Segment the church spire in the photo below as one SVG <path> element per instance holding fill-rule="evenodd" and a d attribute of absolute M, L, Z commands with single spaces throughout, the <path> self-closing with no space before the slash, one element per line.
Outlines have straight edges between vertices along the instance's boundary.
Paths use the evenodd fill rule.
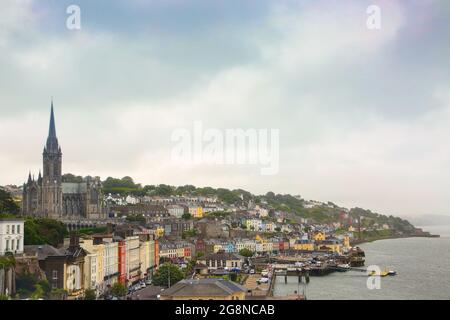
<path fill-rule="evenodd" d="M 52 97 L 51 104 L 51 113 L 50 118 L 49 133 L 49 137 L 55 137 L 56 139 L 56 130 L 55 126 L 54 111 L 53 103 L 53 99 Z"/>
<path fill-rule="evenodd" d="M 54 112 L 53 102 L 53 98 L 52 97 L 51 104 L 51 111 L 50 118 L 49 131 L 46 146 L 46 151 L 51 153 L 54 152 L 56 153 L 60 151 L 57 138 L 56 135 L 56 130 Z"/>

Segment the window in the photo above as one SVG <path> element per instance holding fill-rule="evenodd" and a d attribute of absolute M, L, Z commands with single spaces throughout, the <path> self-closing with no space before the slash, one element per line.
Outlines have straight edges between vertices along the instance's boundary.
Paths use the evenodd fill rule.
<path fill-rule="evenodd" d="M 6 243 L 6 251 L 9 251 L 9 241 L 7 238 Z"/>
<path fill-rule="evenodd" d="M 20 239 L 18 239 L 16 245 L 16 250 L 20 250 Z"/>
<path fill-rule="evenodd" d="M 17 225 L 17 233 L 21 234 L 20 233 L 20 225 Z"/>
<path fill-rule="evenodd" d="M 15 225 L 10 226 L 12 227 L 11 230 L 12 228 L 11 233 L 14 234 L 15 232 Z"/>
<path fill-rule="evenodd" d="M 10 226 L 8 225 L 6 225 L 6 234 L 9 234 L 10 232 Z"/>
<path fill-rule="evenodd" d="M 14 250 L 15 246 L 15 241 L 13 238 L 11 241 L 11 250 Z"/>
<path fill-rule="evenodd" d="M 58 270 L 52 270 L 52 278 L 53 280 L 57 280 L 58 278 Z"/>

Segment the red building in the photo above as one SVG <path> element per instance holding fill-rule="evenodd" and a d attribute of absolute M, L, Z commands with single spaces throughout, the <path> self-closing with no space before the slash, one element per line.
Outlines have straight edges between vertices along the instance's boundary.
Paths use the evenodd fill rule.
<path fill-rule="evenodd" d="M 192 256 L 191 247 L 188 245 L 184 247 L 184 258 L 192 259 L 191 258 Z"/>
<path fill-rule="evenodd" d="M 206 244 L 204 240 L 200 239 L 198 239 L 195 243 L 195 251 L 199 253 L 200 252 L 204 254 L 206 253 Z"/>
<path fill-rule="evenodd" d="M 119 241 L 118 244 L 118 257 L 119 263 L 118 267 L 119 275 L 119 283 L 126 285 L 126 249 L 125 242 L 123 241 Z"/>
<path fill-rule="evenodd" d="M 156 267 L 160 266 L 159 265 L 159 243 L 157 239 L 155 239 L 154 244 L 155 246 L 154 251 L 155 257 L 154 259 Z"/>

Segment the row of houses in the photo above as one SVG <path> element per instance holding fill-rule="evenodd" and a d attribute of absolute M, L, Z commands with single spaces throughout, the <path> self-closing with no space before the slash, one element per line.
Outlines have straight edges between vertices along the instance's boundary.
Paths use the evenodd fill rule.
<path fill-rule="evenodd" d="M 13 255 L 18 267 L 22 266 L 26 269 L 29 265 L 37 264 L 40 271 L 33 271 L 43 276 L 38 276 L 48 281 L 51 289 L 60 289 L 66 291 L 69 298 L 76 298 L 82 296 L 87 288 L 94 290 L 98 296 L 105 294 L 113 284 L 120 283 L 129 286 L 144 279 L 151 278 L 159 263 L 159 247 L 158 240 L 145 228 L 126 226 L 120 226 L 114 232 L 80 237 L 74 234 L 59 247 L 48 245 L 24 245 L 24 221 L 20 219 L 0 219 L 0 258 L 9 254 Z M 0 294 L 7 293 L 11 295 L 15 293 L 15 287 L 2 285 Z M 4 284 L 12 277 L 2 270 L 0 283 Z"/>

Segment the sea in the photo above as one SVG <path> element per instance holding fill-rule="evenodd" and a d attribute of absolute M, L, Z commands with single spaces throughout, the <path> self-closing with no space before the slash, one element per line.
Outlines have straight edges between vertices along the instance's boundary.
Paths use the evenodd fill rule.
<path fill-rule="evenodd" d="M 422 229 L 441 236 L 440 238 L 407 238 L 380 240 L 359 245 L 365 252 L 365 266 L 377 266 L 382 270 L 388 269 L 397 271 L 397 276 L 380 277 L 378 283 L 368 277 L 366 273 L 358 271 L 337 272 L 321 277 L 311 277 L 309 283 L 299 283 L 297 277 L 288 277 L 286 284 L 284 277 L 277 277 L 274 287 L 274 296 L 281 296 L 292 295 L 296 291 L 300 294 L 304 293 L 307 300 L 363 300 L 392 300 L 396 299 L 403 300 L 425 299 L 430 300 L 450 300 L 450 225 L 445 226 L 421 226 Z"/>

